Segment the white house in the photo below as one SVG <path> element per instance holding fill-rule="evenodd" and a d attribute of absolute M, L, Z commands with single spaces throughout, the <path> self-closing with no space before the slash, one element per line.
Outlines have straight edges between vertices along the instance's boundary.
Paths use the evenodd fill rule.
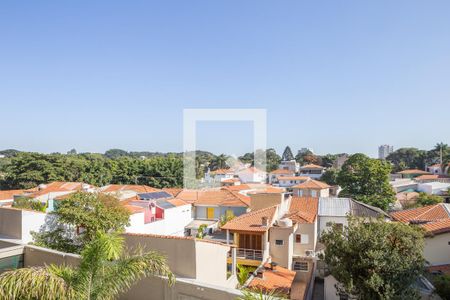
<path fill-rule="evenodd" d="M 135 197 L 122 201 L 123 205 L 131 211 L 130 221 L 130 225 L 124 230 L 128 233 L 155 234 L 160 235 L 185 236 L 185 228 L 192 220 L 192 205 L 180 199 L 173 198 L 171 195 L 165 192 L 154 192 L 150 193 L 139 194 Z"/>
<path fill-rule="evenodd" d="M 205 174 L 204 178 L 206 183 L 219 183 L 225 180 L 231 179 L 235 177 L 235 173 L 233 169 L 229 168 L 230 169 L 219 169 L 212 171 L 208 170 Z"/>
<path fill-rule="evenodd" d="M 442 195 L 448 192 L 450 188 L 450 183 L 439 182 L 435 181 L 436 182 L 419 183 L 418 186 L 418 191 L 426 193 L 432 195 L 430 194 L 437 195 Z"/>
<path fill-rule="evenodd" d="M 280 169 L 288 170 L 294 173 L 298 172 L 299 170 L 299 163 L 294 160 L 285 160 L 280 162 L 279 169 Z"/>
<path fill-rule="evenodd" d="M 278 184 L 280 187 L 284 187 L 289 188 L 294 186 L 305 182 L 310 180 L 310 177 L 304 176 L 280 176 L 276 179 L 278 180 Z"/>
<path fill-rule="evenodd" d="M 313 179 L 320 179 L 320 178 L 323 174 L 325 171 L 325 167 L 320 166 L 315 164 L 306 164 L 308 165 L 301 166 L 300 169 L 300 176 L 307 176 Z"/>
<path fill-rule="evenodd" d="M 331 187 L 327 184 L 323 182 L 311 179 L 309 180 L 308 180 L 293 186 L 292 188 L 294 196 L 307 197 L 329 197 L 330 195 L 330 189 Z"/>
<path fill-rule="evenodd" d="M 237 175 L 242 183 L 265 183 L 267 179 L 267 173 L 254 167 L 250 167 L 237 171 L 236 175 Z"/>
<path fill-rule="evenodd" d="M 278 179 L 281 177 L 286 176 L 295 176 L 295 172 L 288 169 L 276 169 L 278 170 L 271 171 L 269 174 L 269 182 L 270 184 L 274 184 L 278 183 Z"/>

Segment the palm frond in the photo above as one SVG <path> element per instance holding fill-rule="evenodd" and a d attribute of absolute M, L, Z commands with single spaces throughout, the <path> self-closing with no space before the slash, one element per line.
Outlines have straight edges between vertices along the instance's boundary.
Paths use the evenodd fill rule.
<path fill-rule="evenodd" d="M 17 299 L 26 299 L 59 300 L 66 300 L 75 299 L 75 291 L 62 278 L 45 268 L 25 268 L 6 272 L 0 275 L 0 299 L 10 300 Z"/>

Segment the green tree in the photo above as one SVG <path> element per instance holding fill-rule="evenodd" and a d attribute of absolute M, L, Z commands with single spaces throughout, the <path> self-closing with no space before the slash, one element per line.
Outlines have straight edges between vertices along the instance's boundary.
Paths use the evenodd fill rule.
<path fill-rule="evenodd" d="M 154 250 L 146 253 L 139 249 L 132 253 L 125 253 L 124 240 L 116 235 L 108 234 L 97 234 L 96 238 L 83 250 L 79 267 L 59 266 L 53 265 L 37 268 L 24 268 L 6 272 L 0 275 L 0 293 L 1 299 L 10 300 L 16 299 L 73 300 L 117 299 L 120 294 L 126 291 L 136 282 L 142 278 L 156 275 L 168 277 L 170 285 L 174 282 L 174 276 L 167 265 L 166 258 Z"/>
<path fill-rule="evenodd" d="M 237 277 L 238 281 L 240 286 L 243 287 L 248 279 L 250 274 L 250 268 L 239 264 L 237 264 L 237 270 L 238 268 Z"/>
<path fill-rule="evenodd" d="M 221 154 L 213 158 L 209 166 L 211 170 L 224 169 L 231 167 L 227 165 L 228 156 L 224 154 Z"/>
<path fill-rule="evenodd" d="M 321 237 L 321 241 L 325 246 L 324 259 L 329 268 L 331 273 L 339 283 L 337 287 L 339 292 L 343 292 L 355 296 L 359 299 L 418 299 L 417 294 L 412 285 L 422 273 L 425 262 L 423 255 L 424 240 L 422 230 L 418 227 L 400 223 L 386 222 L 382 219 L 370 220 L 350 217 L 348 225 L 343 230 L 337 226 L 333 226 L 331 230 L 324 232 Z"/>
<path fill-rule="evenodd" d="M 393 152 L 394 153 L 389 154 L 386 160 L 392 163 L 394 172 L 398 172 L 407 169 L 424 169 L 425 167 L 426 151 L 415 148 L 400 148 Z"/>
<path fill-rule="evenodd" d="M 370 158 L 363 154 L 354 154 L 345 162 L 337 177 L 337 183 L 343 188 L 339 195 L 340 197 L 350 197 L 356 200 L 387 210 L 391 204 L 395 201 L 395 193 L 389 182 L 391 167 L 389 163 L 384 161 Z"/>
<path fill-rule="evenodd" d="M 44 212 L 46 211 L 47 206 L 41 202 L 27 197 L 20 197 L 16 199 L 15 199 L 12 205 L 12 207 L 17 208 L 29 209 L 37 211 Z"/>
<path fill-rule="evenodd" d="M 318 156 L 309 150 L 308 151 L 302 152 L 297 154 L 295 158 L 297 162 L 301 164 L 301 165 L 310 164 L 316 164 L 320 165 L 322 164 L 321 157 Z"/>
<path fill-rule="evenodd" d="M 67 198 L 58 202 L 54 214 L 56 217 L 55 226 L 33 234 L 34 241 L 37 245 L 61 251 L 70 252 L 79 252 L 87 244 L 92 241 L 97 232 L 122 232 L 129 223 L 130 212 L 121 205 L 119 200 L 111 195 L 93 193 L 77 192 L 72 194 Z M 74 231 L 80 232 L 74 239 L 73 236 Z"/>
<path fill-rule="evenodd" d="M 246 289 L 242 290 L 242 296 L 238 297 L 237 300 L 273 300 L 286 299 L 288 298 L 284 295 L 279 293 L 278 294 L 276 290 L 266 291 L 265 291 L 261 289 Z"/>
<path fill-rule="evenodd" d="M 420 207 L 423 206 L 438 204 L 443 202 L 443 198 L 439 196 L 435 195 L 431 195 L 424 193 L 419 193 L 419 195 L 416 201 L 416 206 Z"/>
<path fill-rule="evenodd" d="M 292 152 L 289 146 L 286 146 L 286 147 L 282 155 L 282 156 L 281 160 L 284 161 L 289 161 L 294 160 L 294 157 Z"/>
<path fill-rule="evenodd" d="M 441 153 L 442 155 L 442 168 L 450 162 L 450 148 L 447 144 L 440 142 L 441 143 L 437 143 L 433 149 L 427 152 L 426 157 L 426 162 L 428 165 L 435 164 L 440 164 L 441 162 Z"/>
<path fill-rule="evenodd" d="M 450 300 L 450 276 L 449 274 L 446 274 L 442 275 L 438 275 L 433 278 L 433 284 L 436 289 L 436 293 L 444 300 Z"/>
<path fill-rule="evenodd" d="M 108 149 L 104 154 L 107 158 L 114 159 L 125 156 L 129 156 L 129 153 L 127 151 L 120 149 Z"/>
<path fill-rule="evenodd" d="M 332 186 L 335 185 L 337 185 L 337 181 L 338 171 L 334 168 L 328 168 L 321 177 L 320 180 Z"/>

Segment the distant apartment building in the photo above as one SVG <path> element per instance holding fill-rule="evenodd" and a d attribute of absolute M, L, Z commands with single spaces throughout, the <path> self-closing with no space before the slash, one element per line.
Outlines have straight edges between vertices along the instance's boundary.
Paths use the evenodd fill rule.
<path fill-rule="evenodd" d="M 386 157 L 394 151 L 393 146 L 389 145 L 382 145 L 378 147 L 378 158 L 381 159 L 386 159 Z"/>

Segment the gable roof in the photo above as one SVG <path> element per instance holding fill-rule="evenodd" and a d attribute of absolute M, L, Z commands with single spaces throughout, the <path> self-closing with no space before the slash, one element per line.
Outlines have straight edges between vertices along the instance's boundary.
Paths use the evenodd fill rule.
<path fill-rule="evenodd" d="M 0 201 L 9 200 L 13 200 L 14 196 L 16 195 L 20 195 L 24 193 L 24 190 L 1 190 L 0 193 Z"/>
<path fill-rule="evenodd" d="M 450 218 L 450 212 L 449 208 L 443 202 L 438 204 L 432 205 L 404 210 L 400 211 L 392 212 L 391 215 L 394 219 L 398 221 L 410 223 L 431 222 Z"/>
<path fill-rule="evenodd" d="M 111 184 L 103 187 L 101 189 L 102 192 L 109 193 L 125 191 L 132 191 L 137 193 L 141 193 L 156 192 L 161 190 L 145 185 L 127 185 L 115 184 Z"/>
<path fill-rule="evenodd" d="M 84 187 L 93 188 L 94 186 L 80 182 L 69 182 L 56 181 L 46 184 L 41 184 L 35 189 L 25 191 L 25 196 L 34 198 L 51 193 L 62 192 L 70 192 L 79 191 L 83 189 Z"/>
<path fill-rule="evenodd" d="M 413 178 L 416 180 L 433 180 L 441 178 L 449 178 L 449 177 L 445 175 L 431 174 L 424 174 L 426 175 L 421 175 L 417 177 Z"/>
<path fill-rule="evenodd" d="M 223 169 L 219 169 L 212 171 L 210 171 L 210 174 L 214 175 L 218 175 L 233 174 L 234 172 L 234 170 L 230 168 L 226 169 L 222 168 Z"/>
<path fill-rule="evenodd" d="M 265 232 L 270 228 L 270 224 L 272 224 L 277 210 L 277 206 L 273 206 L 250 212 L 239 216 L 229 221 L 221 227 L 221 229 L 237 231 L 264 232 Z M 267 218 L 269 226 L 262 226 L 262 218 Z"/>
<path fill-rule="evenodd" d="M 310 179 L 310 177 L 306 176 L 277 176 L 277 179 L 280 180 L 302 180 L 306 181 Z"/>
<path fill-rule="evenodd" d="M 425 224 L 420 225 L 426 230 L 427 233 L 434 234 L 438 234 L 450 232 L 450 218 L 446 219 L 445 219 L 434 222 L 430 222 Z"/>
<path fill-rule="evenodd" d="M 269 173 L 271 174 L 294 174 L 295 172 L 290 170 L 280 169 L 276 169 L 278 170 L 274 170 Z"/>
<path fill-rule="evenodd" d="M 313 223 L 316 219 L 318 211 L 318 202 L 319 204 L 318 198 L 308 197 L 293 197 L 290 204 L 289 211 L 285 216 L 286 217 L 297 223 Z"/>
<path fill-rule="evenodd" d="M 256 289 L 260 289 L 264 291 L 274 291 L 285 294 L 289 294 L 291 288 L 293 284 L 296 272 L 287 269 L 280 266 L 275 266 L 273 271 L 271 268 L 269 263 L 265 263 L 263 267 L 263 278 L 255 277 L 252 279 L 248 286 L 250 288 Z"/>
<path fill-rule="evenodd" d="M 312 179 L 307 181 L 306 181 L 297 185 L 293 186 L 293 188 L 300 189 L 325 189 L 330 188 L 330 186 L 324 182 Z"/>
<path fill-rule="evenodd" d="M 246 196 L 230 190 L 227 188 L 220 189 L 198 190 L 184 190 L 179 193 L 176 198 L 181 199 L 189 203 L 196 205 L 206 205 L 229 206 L 244 207 L 248 207 L 250 199 Z"/>
<path fill-rule="evenodd" d="M 319 165 L 315 164 L 307 164 L 305 165 L 300 167 L 300 169 L 325 169 L 325 168 Z"/>
<path fill-rule="evenodd" d="M 351 215 L 359 217 L 373 217 L 375 218 L 381 216 L 390 218 L 390 216 L 382 210 L 376 207 L 354 200 L 350 198 L 330 198 L 320 197 L 319 202 L 318 216 L 325 216 L 346 217 L 347 215 Z"/>

